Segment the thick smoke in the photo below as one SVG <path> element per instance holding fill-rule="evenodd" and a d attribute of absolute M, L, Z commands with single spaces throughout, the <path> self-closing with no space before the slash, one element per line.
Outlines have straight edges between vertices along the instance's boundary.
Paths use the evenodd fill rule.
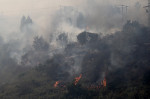
<path fill-rule="evenodd" d="M 66 5 L 66 4 L 61 6 L 54 11 L 50 11 L 53 15 L 46 17 L 46 21 L 43 21 L 40 14 L 37 14 L 38 17 L 26 16 L 22 16 L 21 22 L 19 17 L 16 22 L 17 25 L 7 26 L 6 19 L 4 15 L 0 20 L 3 20 L 0 26 L 4 27 L 1 31 L 1 41 L 0 45 L 1 51 L 1 64 L 5 66 L 5 65 L 26 66 L 33 67 L 41 65 L 45 65 L 51 69 L 50 75 L 54 76 L 55 80 L 59 80 L 61 74 L 65 77 L 68 79 L 80 74 L 81 72 L 84 76 L 88 77 L 87 81 L 96 82 L 102 80 L 104 76 L 106 69 L 108 68 L 111 70 L 125 66 L 133 57 L 132 53 L 135 51 L 137 42 L 135 38 L 139 37 L 143 31 L 143 25 L 139 24 L 140 23 L 146 25 L 146 16 L 142 16 L 147 12 L 142 7 L 144 3 L 134 1 L 130 4 L 124 1 L 123 3 L 129 6 L 127 12 L 124 8 L 122 21 L 122 11 L 119 3 L 108 0 L 84 0 L 79 2 L 81 3 L 76 3 L 79 1 L 72 1 L 76 4 Z M 56 71 L 56 79 L 53 74 L 53 71 Z M 138 21 L 131 21 L 125 22 L 129 19 Z M 91 32 L 85 32 L 89 30 Z M 8 32 L 8 28 L 10 29 Z M 8 63 L 5 61 L 9 61 Z M 43 30 L 42 25 L 44 28 Z M 89 33 L 94 32 L 96 33 Z"/>

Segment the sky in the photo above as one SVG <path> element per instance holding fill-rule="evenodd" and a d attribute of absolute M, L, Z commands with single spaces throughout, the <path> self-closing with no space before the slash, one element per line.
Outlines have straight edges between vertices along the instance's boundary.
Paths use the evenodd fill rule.
<path fill-rule="evenodd" d="M 0 14 L 9 15 L 11 16 L 14 15 L 22 14 L 26 13 L 31 14 L 36 13 L 40 10 L 45 11 L 52 11 L 59 8 L 60 5 L 76 6 L 80 6 L 84 5 L 85 1 L 90 1 L 88 2 L 95 1 L 97 0 L 0 0 Z M 134 3 L 138 1 L 143 5 L 146 3 L 142 1 L 146 1 L 147 3 L 147 0 L 98 0 L 99 3 L 102 4 L 110 3 L 116 5 L 124 4 L 128 5 L 132 5 Z"/>
<path fill-rule="evenodd" d="M 75 4 L 75 2 L 71 2 L 71 0 L 0 0 L 0 9 L 1 13 L 4 13 L 6 15 L 16 14 L 16 15 L 20 13 L 20 14 L 25 13 L 35 13 L 36 11 L 44 9 L 43 11 L 46 10 L 48 11 L 56 9 L 60 6 L 58 5 L 70 5 Z"/>
<path fill-rule="evenodd" d="M 60 10 L 60 6 L 73 6 L 79 10 L 85 11 L 85 12 L 91 8 L 91 9 L 95 7 L 95 5 L 98 6 L 110 5 L 117 6 L 124 4 L 125 5 L 129 5 L 128 10 L 130 14 L 129 18 L 131 19 L 142 18 L 140 19 L 144 24 L 145 22 L 145 17 L 147 16 L 142 14 L 145 13 L 143 8 L 141 7 L 147 5 L 147 0 L 0 0 L 0 35 L 6 34 L 6 35 L 4 36 L 8 36 L 7 34 L 11 34 L 10 33 L 18 31 L 17 28 L 19 27 L 21 18 L 23 15 L 28 16 L 30 16 L 33 20 L 35 24 L 39 25 L 40 29 L 39 29 L 41 32 L 46 30 L 48 28 L 47 25 L 49 25 L 53 19 L 52 17 L 54 17 L 55 13 L 59 8 Z M 140 3 L 141 9 L 135 11 L 134 7 L 136 2 L 138 2 Z M 101 6 L 100 9 L 103 9 Z M 95 18 L 97 18 L 100 16 L 98 15 L 99 16 Z M 92 7 L 89 6 L 93 5 L 92 6 Z M 101 11 L 106 11 L 104 10 L 103 10 Z M 95 2 L 95 4 L 94 3 L 92 2 Z M 92 9 L 91 11 L 93 11 Z M 97 13 L 96 11 L 95 13 Z M 144 13 L 141 13 L 142 12 Z M 136 15 L 136 18 L 135 17 Z M 102 19 L 103 21 L 103 18 Z M 94 20 L 93 21 L 94 23 Z"/>

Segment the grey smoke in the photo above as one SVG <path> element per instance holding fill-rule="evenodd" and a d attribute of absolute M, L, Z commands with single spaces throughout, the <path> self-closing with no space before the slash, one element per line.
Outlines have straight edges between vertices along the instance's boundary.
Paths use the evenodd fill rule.
<path fill-rule="evenodd" d="M 85 57 L 83 57 L 87 54 L 94 55 L 88 48 L 92 46 L 90 44 L 84 45 L 78 43 L 76 37 L 80 32 L 85 30 L 100 33 L 101 31 L 105 35 L 108 33 L 114 32 L 114 34 L 117 30 L 122 28 L 122 19 L 121 8 L 110 0 L 106 1 L 107 0 L 86 0 L 84 1 L 79 1 L 83 3 L 81 3 L 77 6 L 73 4 L 70 6 L 63 6 L 54 12 L 54 16 L 48 16 L 49 21 L 47 23 L 31 17 L 22 17 L 21 24 L 20 22 L 20 18 L 16 19 L 19 21 L 14 21 L 19 24 L 14 26 L 18 28 L 14 28 L 9 28 L 14 25 L 8 26 L 11 24 L 6 24 L 8 20 L 4 17 L 0 19 L 2 22 L 0 25 L 3 29 L 0 30 L 2 38 L 0 44 L 1 52 L 0 50 L 1 56 L 1 64 L 4 65 L 6 64 L 9 65 L 12 63 L 16 65 L 31 66 L 35 66 L 40 63 L 44 63 L 48 59 L 55 58 L 55 55 L 60 54 L 64 54 L 65 60 L 66 58 L 66 63 L 70 64 L 70 68 L 66 70 L 71 74 L 71 75 L 81 73 L 83 64 L 82 62 Z M 125 58 L 121 56 L 119 56 L 118 52 L 123 52 L 120 54 L 130 54 L 134 48 L 130 42 L 125 43 L 122 39 L 125 35 L 120 34 L 114 38 L 112 46 L 113 47 L 111 55 L 111 62 L 112 66 L 117 67 L 124 66 L 127 61 L 132 58 L 130 56 Z M 146 24 L 146 18 L 144 10 L 141 6 L 144 4 L 140 2 L 138 3 L 131 3 L 129 6 L 127 17 L 124 22 L 128 19 L 136 20 L 141 23 Z M 36 35 L 42 38 L 41 45 L 45 44 L 50 47 L 45 51 L 41 50 L 40 51 L 33 48 L 33 39 Z M 39 24 L 43 24 L 47 29 L 42 29 L 37 27 L 36 21 L 39 21 Z M 72 45 L 72 49 L 66 50 Z M 103 46 L 96 48 L 97 49 L 102 49 Z M 99 51 L 95 53 L 101 55 Z M 9 59 L 10 63 L 6 63 Z M 75 61 L 71 64 L 70 61 Z M 94 68 L 98 67 L 96 64 Z M 118 38 L 120 42 L 117 42 Z M 59 62 L 57 59 L 56 57 L 57 62 Z M 20 29 L 19 29 L 19 25 L 20 25 Z M 24 63 L 20 62 L 24 61 Z M 88 29 L 85 28 L 88 27 Z M 78 1 L 73 1 L 76 2 Z M 37 46 L 40 47 L 42 46 Z M 125 56 L 127 55 L 122 55 Z"/>

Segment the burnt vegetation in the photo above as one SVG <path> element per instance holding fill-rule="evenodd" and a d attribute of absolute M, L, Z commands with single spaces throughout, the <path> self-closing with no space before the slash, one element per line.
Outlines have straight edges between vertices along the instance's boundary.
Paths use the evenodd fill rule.
<path fill-rule="evenodd" d="M 7 44 L 0 42 L 0 49 L 3 51 L 0 51 L 0 55 L 6 54 L 5 57 L 0 57 L 1 64 L 0 68 L 0 98 L 3 99 L 38 99 L 78 99 L 150 99 L 150 35 L 150 29 L 140 24 L 136 21 L 127 21 L 122 30 L 115 33 L 107 35 L 102 37 L 100 34 L 87 32 L 85 31 L 81 33 L 77 36 L 77 42 L 68 43 L 68 36 L 64 33 L 58 36 L 57 41 L 62 45 L 66 45 L 62 52 L 57 53 L 53 53 L 53 55 L 48 55 L 54 50 L 51 50 L 51 44 L 43 39 L 42 37 L 34 37 L 32 49 L 28 51 L 22 56 L 20 64 L 17 64 L 13 59 L 9 57 L 9 50 L 14 50 L 9 48 L 9 44 Z M 92 88 L 89 86 L 98 86 L 104 78 L 105 76 L 108 83 L 106 87 L 96 88 Z M 82 77 L 76 86 L 74 84 L 74 78 L 80 75 L 81 73 Z M 53 85 L 56 81 L 60 81 L 60 83 L 56 89 Z"/>

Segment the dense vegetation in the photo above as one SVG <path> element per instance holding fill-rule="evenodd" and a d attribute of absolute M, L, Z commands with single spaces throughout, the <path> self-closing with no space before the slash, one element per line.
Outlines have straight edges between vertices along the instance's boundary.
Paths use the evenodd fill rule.
<path fill-rule="evenodd" d="M 128 21 L 124 26 L 122 30 L 114 34 L 110 34 L 103 37 L 97 37 L 100 35 L 87 32 L 83 32 L 77 36 L 79 42 L 71 43 L 67 44 L 63 52 L 64 53 L 59 53 L 53 55 L 55 56 L 48 58 L 44 58 L 41 63 L 35 64 L 36 61 L 30 63 L 30 65 L 37 65 L 35 66 L 25 67 L 23 66 L 16 66 L 14 62 L 10 61 L 5 66 L 1 67 L 1 72 L 0 77 L 4 79 L 0 79 L 0 98 L 3 99 L 150 99 L 150 36 L 150 29 L 142 25 L 137 22 L 132 22 Z M 28 60 L 32 61 L 33 58 L 39 57 L 38 61 L 44 57 L 48 57 L 46 54 L 49 48 L 47 43 L 41 38 L 36 37 L 33 45 L 34 49 L 25 54 L 22 59 L 22 65 L 24 65 Z M 91 85 L 96 86 L 104 79 L 105 75 L 107 82 L 107 87 L 95 88 L 89 88 Z M 81 69 L 80 72 L 72 72 L 71 77 L 69 72 L 73 66 L 80 65 Z M 83 76 L 77 85 L 74 85 L 74 78 L 80 74 L 84 75 Z M 60 85 L 56 88 L 53 86 L 56 81 L 61 81 Z M 61 40 L 67 42 L 67 37 L 63 38 L 64 34 L 60 36 Z M 83 60 L 81 62 L 76 59 L 81 59 L 81 56 Z M 69 56 L 77 55 L 74 57 L 69 58 Z M 79 64 L 76 64 L 77 61 Z"/>

